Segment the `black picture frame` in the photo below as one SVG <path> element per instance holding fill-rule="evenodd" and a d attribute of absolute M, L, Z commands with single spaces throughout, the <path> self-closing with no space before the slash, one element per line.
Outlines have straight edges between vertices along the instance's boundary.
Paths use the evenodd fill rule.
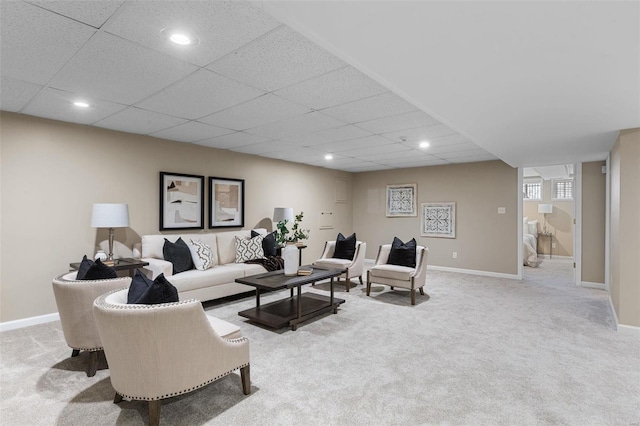
<path fill-rule="evenodd" d="M 159 198 L 159 230 L 204 229 L 204 187 L 205 183 L 204 176 L 178 173 L 164 172 L 160 172 L 160 176 L 159 187 L 160 191 Z"/>
<path fill-rule="evenodd" d="M 245 204 L 244 199 L 245 187 L 245 183 L 244 179 L 237 179 L 217 177 L 209 177 L 209 228 L 244 227 L 244 218 Z"/>

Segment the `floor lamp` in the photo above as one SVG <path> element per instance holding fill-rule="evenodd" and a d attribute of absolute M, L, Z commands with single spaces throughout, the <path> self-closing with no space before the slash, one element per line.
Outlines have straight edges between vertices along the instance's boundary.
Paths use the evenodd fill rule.
<path fill-rule="evenodd" d="M 109 228 L 109 251 L 107 259 L 109 261 L 113 261 L 113 250 L 114 228 L 129 226 L 129 219 L 128 204 L 109 204 L 99 203 L 97 204 L 93 204 L 91 226 L 95 228 Z"/>
<path fill-rule="evenodd" d="M 544 217 L 544 224 L 543 233 L 547 235 L 547 225 L 546 214 L 554 212 L 553 211 L 553 205 L 551 204 L 538 204 L 538 213 L 542 213 Z"/>

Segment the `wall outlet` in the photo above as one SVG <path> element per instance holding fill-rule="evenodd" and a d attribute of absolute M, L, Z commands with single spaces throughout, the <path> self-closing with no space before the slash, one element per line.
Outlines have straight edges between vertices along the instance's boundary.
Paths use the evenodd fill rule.
<path fill-rule="evenodd" d="M 506 212 L 506 208 L 504 207 L 498 207 L 498 214 L 505 214 Z"/>
<path fill-rule="evenodd" d="M 554 241 L 552 244 L 552 248 L 556 248 L 556 244 Z"/>
<path fill-rule="evenodd" d="M 455 259 L 457 259 L 457 252 L 453 252 L 452 257 Z"/>

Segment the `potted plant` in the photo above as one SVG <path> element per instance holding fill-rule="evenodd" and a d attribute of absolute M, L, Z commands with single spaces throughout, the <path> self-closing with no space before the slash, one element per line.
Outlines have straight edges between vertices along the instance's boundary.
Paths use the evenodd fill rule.
<path fill-rule="evenodd" d="M 275 234 L 277 244 L 282 248 L 281 255 L 284 260 L 284 274 L 290 276 L 297 274 L 298 264 L 297 260 L 298 254 L 296 243 L 309 238 L 310 230 L 301 228 L 300 224 L 303 217 L 303 212 L 300 212 L 295 218 L 290 229 L 289 228 L 289 220 L 284 220 L 277 223 L 277 228 Z"/>

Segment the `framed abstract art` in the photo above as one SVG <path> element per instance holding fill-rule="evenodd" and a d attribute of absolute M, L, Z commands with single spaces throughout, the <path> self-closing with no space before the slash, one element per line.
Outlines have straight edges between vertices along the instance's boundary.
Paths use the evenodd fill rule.
<path fill-rule="evenodd" d="M 160 172 L 160 204 L 159 209 L 160 213 L 159 224 L 160 230 L 194 229 L 204 229 L 204 176 L 164 172 Z"/>
<path fill-rule="evenodd" d="M 244 227 L 244 180 L 214 177 L 209 177 L 209 228 L 240 227 Z"/>

